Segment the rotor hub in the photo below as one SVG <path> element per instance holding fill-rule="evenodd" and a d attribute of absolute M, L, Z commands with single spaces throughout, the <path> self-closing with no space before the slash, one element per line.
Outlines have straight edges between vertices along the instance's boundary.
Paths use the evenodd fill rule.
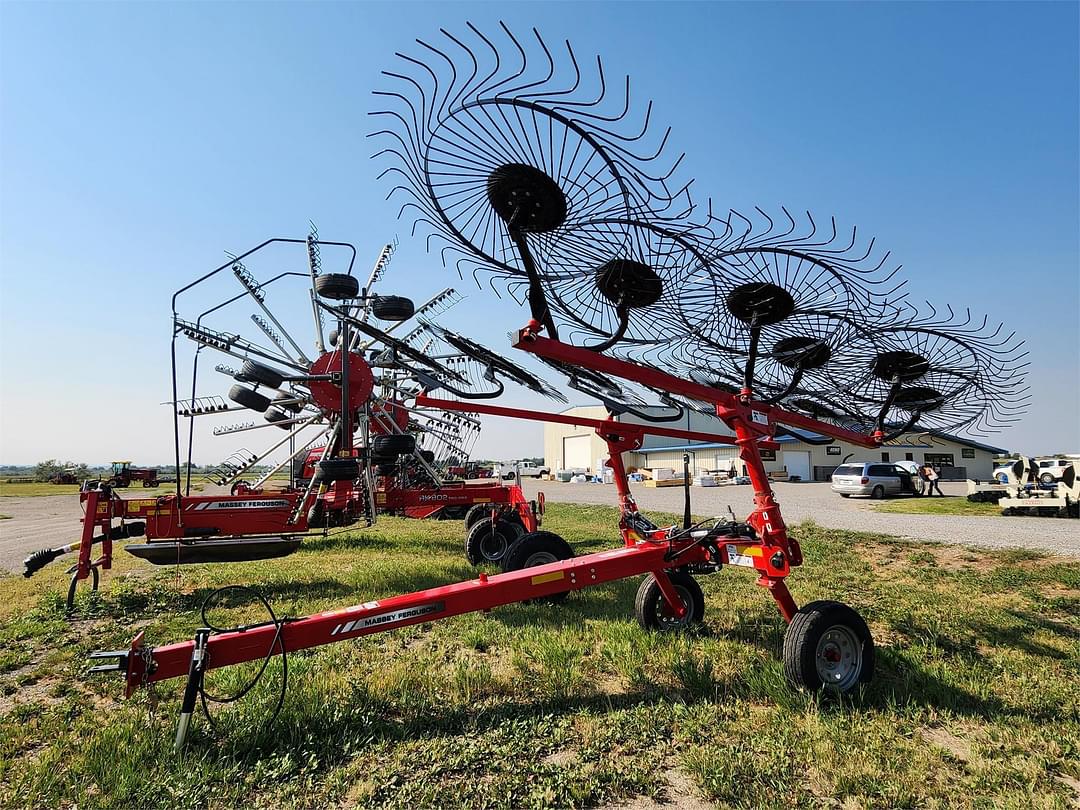
<path fill-rule="evenodd" d="M 349 351 L 349 406 L 354 409 L 362 407 L 371 397 L 374 387 L 374 376 L 369 365 L 361 354 Z M 314 402 L 323 410 L 336 413 L 342 409 L 341 383 L 330 380 L 312 381 L 308 384 Z M 332 351 L 323 354 L 314 361 L 309 370 L 310 375 L 322 375 L 339 373 L 342 369 L 342 352 Z"/>
<path fill-rule="evenodd" d="M 832 350 L 826 342 L 816 338 L 805 336 L 793 336 L 780 339 L 774 345 L 772 354 L 777 363 L 791 369 L 807 370 L 819 368 L 825 365 L 832 358 Z"/>
<path fill-rule="evenodd" d="M 930 411 L 939 409 L 945 404 L 946 398 L 941 392 L 931 387 L 920 386 L 904 387 L 898 392 L 894 400 L 896 406 L 909 411 Z"/>
<path fill-rule="evenodd" d="M 556 181 L 543 171 L 532 166 L 518 163 L 508 163 L 495 168 L 489 175 L 487 181 L 487 193 L 490 204 L 500 218 L 509 225 L 524 232 L 543 233 L 553 231 L 565 222 L 568 213 L 566 197 Z"/>
<path fill-rule="evenodd" d="M 735 318 L 751 326 L 764 326 L 773 325 L 787 319 L 795 311 L 795 303 L 791 294 L 783 288 L 775 284 L 760 282 L 754 282 L 737 286 L 727 296 L 726 304 L 729 311 Z"/>
<path fill-rule="evenodd" d="M 927 358 L 914 352 L 903 350 L 878 353 L 872 363 L 873 374 L 881 379 L 888 381 L 898 380 L 902 382 L 908 382 L 918 379 L 930 370 L 930 364 Z"/>
<path fill-rule="evenodd" d="M 644 263 L 628 259 L 613 259 L 600 266 L 596 273 L 596 285 L 601 294 L 614 304 L 630 308 L 646 307 L 655 303 L 660 299 L 663 291 L 663 283 L 659 275 L 650 267 Z"/>

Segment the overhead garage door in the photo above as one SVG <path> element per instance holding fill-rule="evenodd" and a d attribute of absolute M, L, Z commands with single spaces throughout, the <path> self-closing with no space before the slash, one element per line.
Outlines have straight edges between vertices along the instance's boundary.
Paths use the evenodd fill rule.
<path fill-rule="evenodd" d="M 783 461 L 788 473 L 789 479 L 798 476 L 801 481 L 811 481 L 810 453 L 805 451 L 783 451 Z"/>
<path fill-rule="evenodd" d="M 564 465 L 566 469 L 589 469 L 592 464 L 590 459 L 591 451 L 591 434 L 579 436 L 567 437 L 563 439 L 563 453 Z"/>

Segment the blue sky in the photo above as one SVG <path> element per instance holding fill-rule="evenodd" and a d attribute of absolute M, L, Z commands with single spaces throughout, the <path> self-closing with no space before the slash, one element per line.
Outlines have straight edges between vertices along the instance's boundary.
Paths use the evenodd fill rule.
<path fill-rule="evenodd" d="M 535 24 L 550 42 L 569 37 L 582 57 L 600 53 L 610 74 L 631 74 L 634 98 L 656 100 L 656 119 L 669 125 L 700 198 L 710 196 L 722 207 L 810 210 L 873 234 L 904 265 L 914 296 L 988 313 L 1018 331 L 1031 347 L 1033 407 L 1022 424 L 988 441 L 1030 453 L 1080 450 L 1078 123 L 1078 4 L 912 4 L 499 4 L 3 3 L 0 12 L 0 463 L 26 463 L 52 456 L 98 462 L 117 457 L 160 463 L 171 457 L 168 358 L 170 293 L 198 274 L 270 235 L 303 236 L 311 218 L 325 238 L 357 242 L 366 265 L 395 233 L 402 243 L 383 290 L 416 296 L 452 284 L 470 295 L 445 322 L 499 349 L 525 312 L 455 279 L 399 221 L 369 157 L 371 95 L 394 53 L 443 27 L 459 31 L 468 19 L 485 31 L 502 19 L 519 32 Z M 477 453 L 502 457 L 540 453 L 541 427 L 492 420 Z M 210 442 L 195 460 L 214 461 L 221 450 Z M 537 402 L 516 394 L 513 405 Z"/>

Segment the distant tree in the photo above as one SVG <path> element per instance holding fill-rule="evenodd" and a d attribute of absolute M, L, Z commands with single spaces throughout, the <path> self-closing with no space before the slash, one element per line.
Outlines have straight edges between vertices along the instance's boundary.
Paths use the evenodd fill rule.
<path fill-rule="evenodd" d="M 34 476 L 37 481 L 46 482 L 63 471 L 63 467 L 54 459 L 39 462 L 34 468 Z"/>

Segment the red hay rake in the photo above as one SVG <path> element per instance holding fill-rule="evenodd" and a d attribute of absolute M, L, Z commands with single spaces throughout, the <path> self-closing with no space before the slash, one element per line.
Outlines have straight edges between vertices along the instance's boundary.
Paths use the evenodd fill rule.
<path fill-rule="evenodd" d="M 613 418 L 597 420 L 475 403 L 480 395 L 411 357 L 414 376 L 424 390 L 411 391 L 413 407 L 450 413 L 458 411 L 589 426 L 606 441 L 619 498 L 621 547 L 577 557 L 564 539 L 548 531 L 528 531 L 510 542 L 500 560 L 503 572 L 302 618 L 271 621 L 220 632 L 202 628 L 192 641 L 150 648 L 139 635 L 128 650 L 94 654 L 125 676 L 128 695 L 141 685 L 187 675 L 176 746 L 182 746 L 204 675 L 212 669 L 527 600 L 561 601 L 571 592 L 643 574 L 634 609 L 646 629 L 677 630 L 701 621 L 706 607 L 695 577 L 730 566 L 751 568 L 788 623 L 782 654 L 785 673 L 794 686 L 848 693 L 873 677 L 875 645 L 865 622 L 853 608 L 831 600 L 797 606 L 785 580 L 804 560 L 798 542 L 789 535 L 760 456 L 786 434 L 819 444 L 839 440 L 870 448 L 923 427 L 986 430 L 1015 420 L 1025 401 L 1020 342 L 970 318 L 912 309 L 875 249 L 807 217 L 804 227 L 786 212 L 775 221 L 759 210 L 758 222 L 734 212 L 697 218 L 689 186 L 672 180 L 681 162 L 661 157 L 669 136 L 650 133 L 651 107 L 635 122 L 628 95 L 606 81 L 601 63 L 588 75 L 569 48 L 555 55 L 538 35 L 525 44 L 502 27 L 500 46 L 471 26 L 467 35 L 422 44 L 421 58 L 403 56 L 375 115 L 392 191 L 459 272 L 500 282 L 527 303 L 531 316 L 512 344 L 568 377 L 569 386 L 603 401 Z M 735 444 L 754 489 L 754 510 L 743 520 L 718 518 L 660 528 L 637 510 L 621 455 L 638 448 L 647 433 Z M 645 390 L 680 415 L 688 409 L 711 411 L 734 436 L 696 432 L 663 425 L 673 417 L 654 415 L 648 425 L 619 422 L 613 415 L 634 410 L 637 395 L 625 388 Z M 446 342 L 485 369 L 485 378 L 501 372 L 522 382 L 520 367 L 452 333 L 437 329 Z M 359 377 L 346 362 L 331 383 L 344 404 L 354 396 Z M 340 328 L 372 335 L 365 322 L 339 316 Z M 351 458 L 348 441 L 333 448 L 337 457 Z M 432 396 L 440 387 L 460 397 L 452 400 Z"/>

